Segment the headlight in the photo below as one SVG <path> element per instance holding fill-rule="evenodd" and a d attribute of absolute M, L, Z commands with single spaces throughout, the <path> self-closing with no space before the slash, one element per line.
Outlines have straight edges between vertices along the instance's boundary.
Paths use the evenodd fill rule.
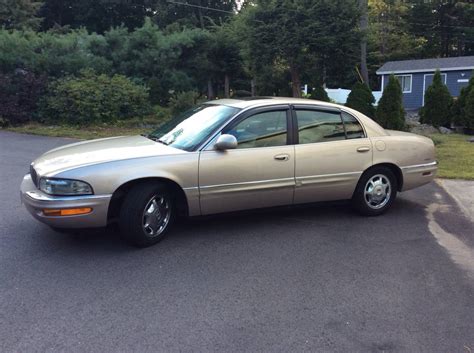
<path fill-rule="evenodd" d="M 93 194 L 92 188 L 88 183 L 76 180 L 64 179 L 57 179 L 41 178 L 39 185 L 40 190 L 48 194 L 53 195 L 60 195 L 64 196 L 73 195 L 89 195 Z"/>

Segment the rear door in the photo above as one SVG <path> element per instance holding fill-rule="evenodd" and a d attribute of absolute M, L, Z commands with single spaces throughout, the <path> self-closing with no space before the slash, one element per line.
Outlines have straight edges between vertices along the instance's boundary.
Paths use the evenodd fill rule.
<path fill-rule="evenodd" d="M 199 166 L 199 182 L 201 210 L 202 214 L 208 214 L 255 208 L 292 204 L 295 181 L 294 176 L 294 146 L 290 144 L 288 133 L 292 120 L 288 105 L 275 106 L 256 109 L 246 113 L 221 132 L 231 134 L 237 138 L 239 148 L 225 151 L 217 151 L 212 148 L 212 144 L 205 150 L 201 152 Z"/>
<path fill-rule="evenodd" d="M 296 128 L 295 165 L 295 174 L 296 182 L 294 202 L 299 203 L 332 200 L 347 199 L 351 198 L 362 172 L 372 164 L 372 147 L 370 141 L 367 137 L 361 124 L 354 116 L 336 109 L 319 109 L 302 105 L 293 107 L 293 117 Z"/>

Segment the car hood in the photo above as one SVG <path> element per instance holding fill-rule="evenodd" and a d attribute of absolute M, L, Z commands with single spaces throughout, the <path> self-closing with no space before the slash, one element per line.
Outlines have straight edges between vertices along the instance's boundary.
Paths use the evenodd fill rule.
<path fill-rule="evenodd" d="M 181 150 L 166 146 L 142 136 L 122 136 L 81 142 L 67 145 L 49 151 L 44 154 L 35 160 L 32 165 L 40 176 L 50 176 L 66 170 L 88 165 L 127 159 L 184 153 L 187 153 Z"/>

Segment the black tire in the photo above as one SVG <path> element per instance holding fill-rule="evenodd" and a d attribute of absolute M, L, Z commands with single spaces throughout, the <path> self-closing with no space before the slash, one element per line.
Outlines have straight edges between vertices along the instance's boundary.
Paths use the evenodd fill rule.
<path fill-rule="evenodd" d="M 168 232 L 172 225 L 176 215 L 174 197 L 163 184 L 149 182 L 134 186 L 126 195 L 121 207 L 119 221 L 119 226 L 122 237 L 129 243 L 138 247 L 147 247 L 155 244 L 162 240 Z M 158 215 L 151 213 L 146 213 L 145 209 L 156 209 L 151 204 L 154 200 L 159 203 L 163 199 L 168 205 L 170 213 L 158 211 Z M 165 219 L 165 213 L 168 214 L 168 220 L 161 231 L 157 230 L 156 234 L 150 233 L 155 227 L 146 227 L 146 225 L 153 222 L 146 222 L 146 217 L 157 217 L 153 220 L 159 225 L 161 220 Z"/>
<path fill-rule="evenodd" d="M 374 167 L 364 172 L 358 183 L 352 199 L 352 205 L 355 210 L 362 215 L 367 216 L 377 216 L 382 214 L 388 210 L 391 206 L 396 197 L 398 186 L 397 180 L 393 172 L 388 167 Z M 374 199 L 375 200 L 370 203 L 371 195 L 365 195 L 365 189 L 372 190 L 368 184 L 369 180 L 375 179 L 375 181 L 382 180 L 379 189 L 386 190 L 386 184 L 383 184 L 383 178 L 378 178 L 378 176 L 384 176 L 389 182 L 390 193 L 386 192 L 386 197 L 383 198 L 383 191 L 381 191 L 382 196 L 376 195 L 378 197 Z M 379 205 L 376 205 L 379 196 L 381 200 Z"/>

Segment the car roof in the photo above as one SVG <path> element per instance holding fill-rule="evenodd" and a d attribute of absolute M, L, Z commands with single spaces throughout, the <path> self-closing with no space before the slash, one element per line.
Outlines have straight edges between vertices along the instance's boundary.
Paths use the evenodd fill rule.
<path fill-rule="evenodd" d="M 336 104 L 321 101 L 302 98 L 280 97 L 247 97 L 249 98 L 226 99 L 220 99 L 206 102 L 205 104 L 216 104 L 229 106 L 238 108 L 243 109 L 251 107 L 255 107 L 271 105 L 280 104 L 302 104 L 336 108 L 341 108 Z"/>

